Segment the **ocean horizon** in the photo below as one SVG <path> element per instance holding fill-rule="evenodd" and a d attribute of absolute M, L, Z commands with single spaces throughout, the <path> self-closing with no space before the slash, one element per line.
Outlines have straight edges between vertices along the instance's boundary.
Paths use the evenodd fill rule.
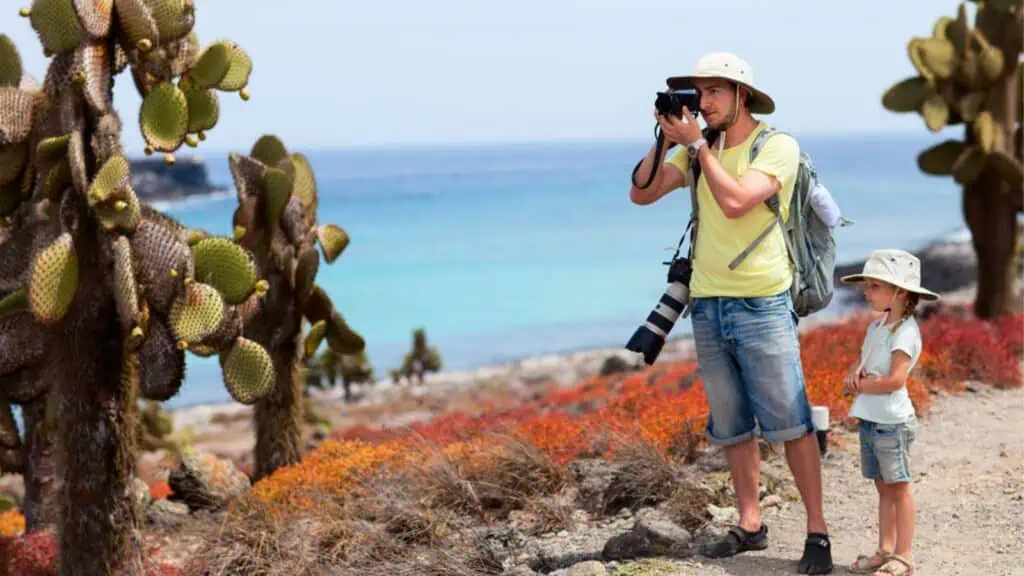
<path fill-rule="evenodd" d="M 376 377 L 384 379 L 409 348 L 414 328 L 425 328 L 429 342 L 439 348 L 447 370 L 463 370 L 533 355 L 608 346 L 622 346 L 661 296 L 666 284 L 664 260 L 671 256 L 689 216 L 689 190 L 679 190 L 653 205 L 636 206 L 628 200 L 630 174 L 651 140 L 623 140 L 381 145 L 304 150 L 316 173 L 320 198 L 319 221 L 345 227 L 353 241 L 333 265 L 321 264 L 318 280 L 353 327 L 364 336 Z M 916 155 L 943 135 L 913 134 L 795 135 L 816 166 L 821 178 L 854 226 L 836 229 L 839 263 L 857 261 L 881 246 L 913 250 L 963 229 L 959 191 L 952 179 L 928 176 L 917 170 Z M 194 152 L 204 161 L 211 183 L 227 191 L 181 201 L 152 203 L 188 225 L 228 236 L 236 203 L 226 151 L 200 148 Z M 228 401 L 216 358 L 189 357 L 185 384 L 179 394 L 164 404 L 170 407 Z M 671 338 L 689 334 L 689 321 L 683 319 L 674 329 Z M 821 314 L 834 314 L 843 305 L 838 302 Z"/>

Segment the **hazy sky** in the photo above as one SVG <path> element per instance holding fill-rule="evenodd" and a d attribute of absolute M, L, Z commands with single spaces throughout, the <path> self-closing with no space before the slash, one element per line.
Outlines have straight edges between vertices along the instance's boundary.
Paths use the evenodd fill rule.
<path fill-rule="evenodd" d="M 648 138 L 651 133 L 654 92 L 664 87 L 665 76 L 689 72 L 702 52 L 725 50 L 737 52 L 753 65 L 758 83 L 777 100 L 777 113 L 768 118 L 778 126 L 800 133 L 873 132 L 923 132 L 923 124 L 916 115 L 895 115 L 882 109 L 879 96 L 891 84 L 914 72 L 905 51 L 912 35 L 928 36 L 938 15 L 956 15 L 956 0 L 860 0 L 856 1 L 790 0 L 518 0 L 352 1 L 344 0 L 197 0 L 197 32 L 203 45 L 223 37 L 239 42 L 255 60 L 246 104 L 235 93 L 221 94 L 221 120 L 203 147 L 246 150 L 262 132 L 275 132 L 292 148 L 438 142 Z M 13 37 L 31 74 L 42 80 L 47 62 L 27 19 L 17 17 L 17 2 L 4 6 L 0 29 Z M 127 72 L 119 76 L 114 98 L 127 128 L 123 141 L 133 155 L 143 147 L 136 120 L 140 99 Z"/>

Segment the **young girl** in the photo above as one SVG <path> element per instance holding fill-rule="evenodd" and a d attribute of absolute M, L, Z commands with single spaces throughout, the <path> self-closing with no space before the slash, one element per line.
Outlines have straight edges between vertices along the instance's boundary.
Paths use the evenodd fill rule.
<path fill-rule="evenodd" d="M 920 263 L 916 257 L 902 250 L 877 250 L 871 254 L 860 274 L 843 277 L 841 281 L 861 285 L 871 311 L 884 313 L 882 317 L 869 325 L 861 351 L 860 361 L 851 366 L 845 380 L 846 391 L 856 395 L 849 415 L 859 419 L 862 474 L 875 482 L 879 497 L 879 528 L 878 549 L 871 555 L 860 555 L 850 568 L 853 573 L 892 576 L 906 576 L 914 572 L 911 548 L 915 519 L 915 505 L 910 488 L 909 450 L 917 431 L 915 412 L 905 385 L 908 375 L 918 360 L 922 346 L 920 331 L 913 315 L 919 299 L 935 301 L 938 295 L 920 286 Z"/>

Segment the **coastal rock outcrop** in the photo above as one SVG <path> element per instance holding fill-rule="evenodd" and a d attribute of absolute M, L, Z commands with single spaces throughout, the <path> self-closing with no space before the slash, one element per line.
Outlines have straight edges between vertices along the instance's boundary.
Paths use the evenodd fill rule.
<path fill-rule="evenodd" d="M 204 195 L 225 190 L 225 188 L 213 185 L 208 179 L 208 172 L 204 162 L 199 156 L 178 156 L 172 165 L 167 165 L 162 158 L 138 158 L 130 161 L 132 186 L 141 202 L 147 202 L 179 199 L 191 196 Z"/>

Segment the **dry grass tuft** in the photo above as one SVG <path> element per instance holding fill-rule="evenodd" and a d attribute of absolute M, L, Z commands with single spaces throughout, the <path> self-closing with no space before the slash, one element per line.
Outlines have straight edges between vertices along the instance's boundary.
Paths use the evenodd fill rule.
<path fill-rule="evenodd" d="M 634 509 L 644 506 L 656 505 L 670 498 L 676 491 L 682 476 L 681 469 L 657 446 L 639 436 L 628 437 L 621 435 L 614 440 L 617 446 L 612 461 L 620 467 L 605 495 L 604 510 L 605 514 L 613 514 L 623 507 Z"/>

